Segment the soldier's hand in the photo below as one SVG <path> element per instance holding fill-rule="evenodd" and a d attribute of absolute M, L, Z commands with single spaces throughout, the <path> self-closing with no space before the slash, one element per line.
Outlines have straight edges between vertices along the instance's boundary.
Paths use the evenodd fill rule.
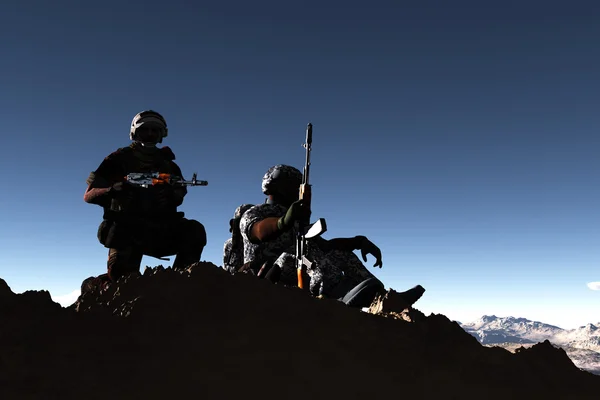
<path fill-rule="evenodd" d="M 111 187 L 110 191 L 114 198 L 115 197 L 126 197 L 130 195 L 132 190 L 132 185 L 130 184 L 126 181 L 121 181 L 123 182 L 118 182 L 113 184 Z"/>
<path fill-rule="evenodd" d="M 293 226 L 296 221 L 309 220 L 311 212 L 309 208 L 305 205 L 303 200 L 297 200 L 289 207 L 285 215 L 278 220 L 277 224 L 278 230 L 288 230 Z"/>
<path fill-rule="evenodd" d="M 359 236 L 360 240 L 359 247 L 364 262 L 368 261 L 367 260 L 367 255 L 369 254 L 373 255 L 376 259 L 376 263 L 372 266 L 382 268 L 382 257 L 381 250 L 372 242 L 364 236 Z"/>

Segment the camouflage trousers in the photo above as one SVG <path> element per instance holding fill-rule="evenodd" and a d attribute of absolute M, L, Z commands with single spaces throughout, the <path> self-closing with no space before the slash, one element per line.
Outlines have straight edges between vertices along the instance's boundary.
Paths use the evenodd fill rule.
<path fill-rule="evenodd" d="M 314 262 L 311 268 L 307 268 L 307 272 L 310 278 L 309 289 L 313 295 L 317 295 L 321 294 L 330 297 L 336 297 L 343 296 L 346 292 L 340 292 L 340 287 L 351 288 L 368 279 L 375 276 L 367 269 L 353 252 L 337 250 L 333 250 L 316 259 L 310 259 Z M 281 274 L 280 281 L 287 285 L 297 285 L 297 281 L 296 258 L 294 254 L 285 252 L 273 263 L 281 268 Z"/>

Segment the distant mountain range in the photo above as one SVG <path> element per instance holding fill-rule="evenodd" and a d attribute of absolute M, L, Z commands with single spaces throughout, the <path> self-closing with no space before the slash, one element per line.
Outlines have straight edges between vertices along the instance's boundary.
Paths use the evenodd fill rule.
<path fill-rule="evenodd" d="M 521 346 L 528 347 L 536 343 L 548 340 L 557 347 L 563 348 L 576 366 L 587 371 L 600 375 L 600 322 L 595 324 L 591 323 L 578 328 L 569 330 L 543 323 L 522 318 L 489 316 L 485 315 L 476 321 L 468 323 L 459 323 L 464 330 L 476 338 L 485 346 L 498 346 L 514 352 L 515 349 Z"/>

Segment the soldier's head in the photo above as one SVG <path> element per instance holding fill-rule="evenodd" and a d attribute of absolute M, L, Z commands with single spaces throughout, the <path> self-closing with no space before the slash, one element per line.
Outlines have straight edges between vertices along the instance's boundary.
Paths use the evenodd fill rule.
<path fill-rule="evenodd" d="M 136 114 L 132 121 L 130 131 L 130 139 L 133 141 L 138 142 L 147 147 L 154 147 L 157 143 L 161 143 L 163 138 L 168 135 L 168 130 L 166 121 L 162 115 L 155 111 L 151 110 L 147 110 Z"/>
<path fill-rule="evenodd" d="M 234 232 L 234 230 L 239 230 L 239 223 L 244 213 L 254 205 L 252 204 L 243 204 L 238 207 L 237 207 L 235 211 L 232 219 L 230 219 L 230 228 L 229 232 Z"/>
<path fill-rule="evenodd" d="M 271 200 L 281 205 L 288 206 L 299 198 L 299 189 L 302 182 L 302 173 L 294 167 L 287 165 L 279 164 L 270 168 L 263 177 L 262 182 L 262 190 L 264 194 L 268 195 Z"/>

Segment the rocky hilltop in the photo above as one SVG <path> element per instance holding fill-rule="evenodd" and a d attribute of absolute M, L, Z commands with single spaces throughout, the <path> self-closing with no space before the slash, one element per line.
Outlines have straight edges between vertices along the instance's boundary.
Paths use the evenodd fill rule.
<path fill-rule="evenodd" d="M 578 369 L 561 349 L 556 348 L 546 341 L 512 353 L 504 349 L 485 347 L 456 323 L 439 314 L 424 315 L 415 309 L 398 307 L 391 295 L 379 299 L 368 313 L 350 308 L 337 301 L 310 297 L 299 290 L 276 285 L 244 274 L 232 276 L 213 264 L 202 261 L 182 272 L 160 267 L 146 269 L 142 276 L 131 276 L 101 292 L 85 293 L 73 307 L 65 308 L 54 302 L 47 291 L 30 291 L 15 295 L 0 278 L 0 399 L 166 399 L 201 398 L 348 399 L 399 398 L 464 399 L 477 398 L 496 399 L 597 399 L 600 377 Z"/>

